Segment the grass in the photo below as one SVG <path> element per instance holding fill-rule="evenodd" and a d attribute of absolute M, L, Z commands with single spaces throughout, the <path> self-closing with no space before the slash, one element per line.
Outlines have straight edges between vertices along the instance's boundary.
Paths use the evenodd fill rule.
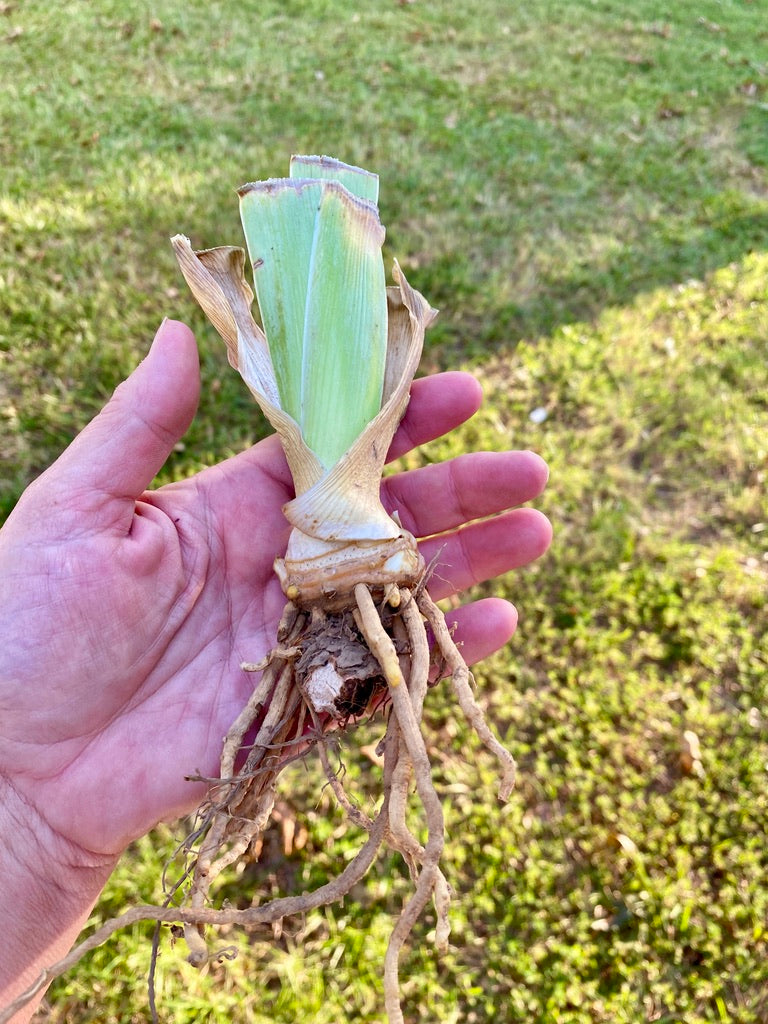
<path fill-rule="evenodd" d="M 484 382 L 487 405 L 469 426 L 420 453 L 421 461 L 475 448 L 534 447 L 550 461 L 553 478 L 540 505 L 555 521 L 556 543 L 539 565 L 482 589 L 512 596 L 522 612 L 519 636 L 477 673 L 479 694 L 520 761 L 520 784 L 506 808 L 495 802 L 493 766 L 468 738 L 443 689 L 431 693 L 431 747 L 448 806 L 449 878 L 457 890 L 452 951 L 438 963 L 426 942 L 413 947 L 404 966 L 409 1020 L 557 1022 L 760 1022 L 768 1015 L 766 846 L 766 485 L 768 289 L 768 35 L 761 5 L 744 0 L 606 1 L 361 4 L 348 0 L 221 3 L 11 1 L 0 7 L 0 159 L 4 171 L 0 203 L 0 511 L 8 512 L 28 481 L 55 457 L 141 356 L 162 314 L 188 318 L 200 338 L 204 383 L 200 415 L 161 479 L 184 477 L 261 437 L 264 425 L 178 277 L 167 238 L 183 230 L 200 246 L 239 238 L 234 186 L 281 170 L 290 151 L 323 151 L 379 170 L 388 247 L 442 314 L 428 340 L 424 369 L 466 365 Z M 168 1021 L 382 1021 L 379 974 L 389 919 L 409 886 L 400 864 L 386 859 L 346 905 L 317 913 L 250 947 L 234 934 L 242 956 L 197 976 L 165 942 L 159 976 L 161 1013 Z M 280 815 L 262 852 L 227 883 L 225 895 L 240 901 L 322 882 L 354 849 L 312 763 L 286 775 Z M 143 1021 L 149 934 L 140 928 L 97 952 L 51 990 L 46 1021 Z M 97 919 L 153 897 L 175 830 L 162 828 L 130 850 L 97 909 Z M 373 798 L 376 776 L 358 745 L 374 738 L 361 733 L 342 752 L 351 783 Z M 700 739 L 701 773 L 686 771 L 684 732 Z"/>

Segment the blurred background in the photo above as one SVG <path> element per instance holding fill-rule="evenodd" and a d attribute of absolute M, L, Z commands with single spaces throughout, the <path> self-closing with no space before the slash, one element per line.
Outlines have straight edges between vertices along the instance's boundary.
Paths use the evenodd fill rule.
<path fill-rule="evenodd" d="M 26 484 L 53 460 L 142 357 L 163 315 L 185 319 L 195 328 L 202 356 L 203 394 L 197 419 L 160 478 L 182 478 L 255 442 L 267 428 L 180 277 L 167 239 L 181 230 L 199 247 L 241 242 L 235 188 L 246 181 L 285 174 L 290 153 L 326 153 L 379 173 L 388 265 L 396 255 L 412 282 L 442 312 L 428 338 L 421 370 L 469 368 L 486 389 L 484 409 L 459 432 L 409 458 L 410 466 L 475 449 L 534 448 L 550 462 L 551 482 L 539 505 L 555 522 L 554 548 L 537 565 L 481 589 L 514 599 L 522 618 L 514 643 L 476 671 L 478 697 L 520 763 L 518 786 L 506 807 L 496 803 L 494 765 L 469 735 L 445 687 L 431 691 L 426 728 L 450 831 L 445 870 L 456 891 L 451 952 L 437 959 L 428 918 L 417 928 L 402 965 L 407 1020 L 453 1022 L 761 1022 L 768 1019 L 766 787 L 768 767 L 766 582 L 768 577 L 768 18 L 760 0 L 531 0 L 527 3 L 369 0 L 120 0 L 1 0 L 0 13 L 0 515 L 8 514 Z M 384 857 L 346 903 L 252 936 L 223 935 L 242 949 L 238 960 L 194 973 L 165 933 L 156 975 L 162 1021 L 381 1022 L 380 972 L 388 929 L 411 885 L 399 860 Z M 219 897 L 239 904 L 319 884 L 350 860 L 361 841 L 328 796 L 313 759 L 285 774 L 277 816 L 262 846 L 225 881 Z M 134 1023 L 148 1019 L 145 985 L 152 929 L 120 934 L 53 986 L 39 1021 Z M 161 897 L 161 872 L 186 826 L 162 827 L 128 852 L 93 920 Z M 379 773 L 368 755 L 381 727 L 351 732 L 341 749 L 347 784 L 363 801 L 376 799 Z"/>

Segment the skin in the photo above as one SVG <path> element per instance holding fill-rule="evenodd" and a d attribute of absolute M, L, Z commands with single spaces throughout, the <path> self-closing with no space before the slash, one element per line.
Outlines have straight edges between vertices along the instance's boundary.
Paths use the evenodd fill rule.
<path fill-rule="evenodd" d="M 217 774 L 222 738 L 246 700 L 255 681 L 239 669 L 242 660 L 259 661 L 271 648 L 284 598 L 271 568 L 275 554 L 283 550 L 289 532 L 280 508 L 292 495 L 290 475 L 275 437 L 187 480 L 150 491 L 146 490 L 195 415 L 200 385 L 197 352 L 192 332 L 180 322 L 164 321 L 145 359 L 59 459 L 28 488 L 0 533 L 0 876 L 14 899 L 0 901 L 0 921 L 7 953 L 0 959 L 0 1007 L 69 949 L 125 847 L 161 820 L 176 818 L 196 808 L 204 789 L 184 776 Z M 551 527 L 538 511 L 515 507 L 537 496 L 546 482 L 546 466 L 533 452 L 478 453 L 388 478 L 383 484 L 383 501 L 417 537 L 431 537 L 421 545 L 427 560 L 441 548 L 440 567 L 429 590 L 437 600 L 532 561 L 548 548 Z M 411 403 L 390 452 L 392 458 L 457 426 L 475 412 L 481 401 L 480 387 L 469 374 L 447 373 L 414 382 Z M 488 599 L 457 609 L 453 618 L 468 661 L 476 661 L 503 646 L 516 628 L 516 610 L 504 600 Z M 31 1017 L 32 1005 L 13 1018 L 17 1023 Z"/>

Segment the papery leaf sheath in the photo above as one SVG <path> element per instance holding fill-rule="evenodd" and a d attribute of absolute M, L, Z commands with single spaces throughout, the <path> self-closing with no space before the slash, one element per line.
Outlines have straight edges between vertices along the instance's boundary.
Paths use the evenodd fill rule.
<path fill-rule="evenodd" d="M 250 308 L 253 295 L 243 275 L 244 255 L 243 249 L 226 246 L 194 252 L 186 236 L 176 235 L 171 239 L 178 263 L 193 294 L 226 343 L 230 365 L 238 370 L 267 418 L 280 436 L 297 492 L 301 493 L 315 484 L 323 474 L 323 468 L 314 453 L 304 444 L 299 426 L 281 407 L 279 394 L 264 333 L 254 320 Z"/>

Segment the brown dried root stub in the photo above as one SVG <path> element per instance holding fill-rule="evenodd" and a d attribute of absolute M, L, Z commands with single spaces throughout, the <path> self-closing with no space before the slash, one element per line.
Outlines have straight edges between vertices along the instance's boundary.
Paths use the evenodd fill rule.
<path fill-rule="evenodd" d="M 296 680 L 309 704 L 319 713 L 326 713 L 343 722 L 363 713 L 376 690 L 383 688 L 384 682 L 378 662 L 361 637 L 349 612 L 344 614 L 326 615 L 315 613 L 302 639 L 302 652 L 296 663 Z"/>
<path fill-rule="evenodd" d="M 209 797 L 199 811 L 195 830 L 185 844 L 188 870 L 170 889 L 165 907 L 139 907 L 106 924 L 43 974 L 36 984 L 0 1014 L 2 1024 L 42 988 L 120 928 L 145 919 L 182 925 L 191 963 L 199 967 L 223 954 L 213 935 L 209 944 L 206 928 L 237 924 L 245 928 L 278 921 L 342 899 L 367 873 L 383 845 L 401 853 L 415 887 L 393 928 L 384 960 L 384 1001 L 390 1024 L 403 1024 L 398 968 L 401 949 L 431 899 L 436 912 L 435 944 L 439 952 L 448 946 L 451 889 L 440 865 L 445 842 L 443 810 L 435 788 L 421 725 L 430 669 L 434 663 L 447 667 L 461 709 L 483 743 L 497 756 L 501 769 L 500 795 L 506 799 L 514 780 L 514 760 L 492 733 L 472 692 L 470 673 L 440 610 L 419 581 L 413 590 L 390 583 L 384 588 L 357 584 L 346 608 L 328 613 L 287 602 L 279 627 L 276 646 L 263 663 L 243 667 L 262 674 L 247 705 L 230 728 L 223 745 L 219 778 L 210 781 Z M 332 880 L 314 892 L 278 899 L 242 910 L 211 908 L 211 889 L 217 877 L 261 837 L 270 819 L 279 775 L 287 763 L 305 754 L 316 745 L 328 782 L 352 825 L 364 831 L 365 839 L 356 857 Z M 323 733 L 330 727 L 338 729 L 382 707 L 387 709 L 386 733 L 379 749 L 383 752 L 381 807 L 372 819 L 360 811 L 331 766 Z M 422 844 L 409 827 L 408 818 L 418 812 L 427 840 Z M 434 638 L 434 650 L 429 649 L 427 627 Z M 181 906 L 170 905 L 184 894 Z"/>

